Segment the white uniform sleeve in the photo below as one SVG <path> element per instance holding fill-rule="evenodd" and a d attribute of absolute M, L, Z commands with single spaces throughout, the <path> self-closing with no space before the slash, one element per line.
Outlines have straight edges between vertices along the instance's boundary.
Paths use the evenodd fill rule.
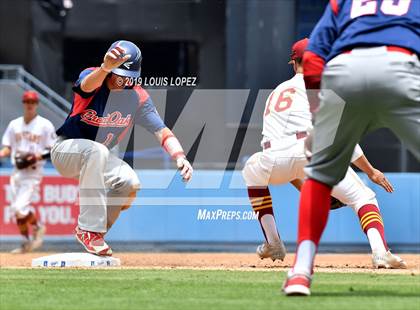
<path fill-rule="evenodd" d="M 13 132 L 12 131 L 12 127 L 10 122 L 8 126 L 6 129 L 6 130 L 3 135 L 2 140 L 2 145 L 10 147 L 12 147 L 12 140 L 13 142 L 12 136 Z"/>
<path fill-rule="evenodd" d="M 358 143 L 357 145 L 356 145 L 351 158 L 351 162 L 353 162 L 360 158 L 363 154 L 364 155 L 363 151 Z"/>
<path fill-rule="evenodd" d="M 53 124 L 49 121 L 46 123 L 45 132 L 45 143 L 44 147 L 47 148 L 52 148 L 57 138 Z"/>

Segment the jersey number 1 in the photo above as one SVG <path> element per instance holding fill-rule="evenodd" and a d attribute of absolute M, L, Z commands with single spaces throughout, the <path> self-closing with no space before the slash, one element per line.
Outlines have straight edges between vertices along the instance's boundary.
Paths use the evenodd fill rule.
<path fill-rule="evenodd" d="M 408 11 L 412 0 L 383 0 L 380 9 L 384 15 L 389 15 L 400 16 L 406 14 Z M 367 15 L 373 15 L 377 13 L 378 0 L 353 0 L 352 3 L 351 14 L 351 18 L 356 18 L 360 16 Z"/>
<path fill-rule="evenodd" d="M 291 105 L 293 100 L 291 96 L 293 94 L 296 92 L 294 88 L 290 88 L 283 90 L 280 94 L 274 106 L 274 110 L 277 112 L 281 112 L 288 109 Z M 269 101 L 265 112 L 265 116 L 267 116 L 270 112 L 272 104 L 274 92 L 270 95 Z"/>

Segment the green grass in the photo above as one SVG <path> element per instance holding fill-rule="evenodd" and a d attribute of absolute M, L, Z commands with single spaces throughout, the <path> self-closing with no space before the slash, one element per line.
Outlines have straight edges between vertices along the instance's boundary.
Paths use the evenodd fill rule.
<path fill-rule="evenodd" d="M 180 270 L 77 270 L 54 269 L 0 269 L 0 309 L 102 309 L 199 309 L 276 309 L 280 310 L 301 309 L 336 309 L 340 310 L 379 309 L 383 310 L 394 309 L 411 309 L 420 310 L 420 277 L 407 275 L 367 274 L 334 274 L 318 273 L 315 277 L 311 297 L 284 297 L 280 292 L 280 286 L 285 277 L 284 273 L 274 271 L 268 272 L 216 271 Z"/>

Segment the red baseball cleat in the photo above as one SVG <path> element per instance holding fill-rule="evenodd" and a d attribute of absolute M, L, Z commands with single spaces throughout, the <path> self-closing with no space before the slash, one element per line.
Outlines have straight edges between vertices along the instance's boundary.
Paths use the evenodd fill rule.
<path fill-rule="evenodd" d="M 286 296 L 308 296 L 311 294 L 310 291 L 311 280 L 312 280 L 310 276 L 305 274 L 295 274 L 291 271 L 289 271 L 287 278 L 283 286 L 282 290 Z"/>
<path fill-rule="evenodd" d="M 103 233 L 93 232 L 83 230 L 76 226 L 76 232 L 75 236 L 78 241 L 83 245 L 87 252 L 101 256 L 112 256 L 112 250 L 103 239 Z"/>

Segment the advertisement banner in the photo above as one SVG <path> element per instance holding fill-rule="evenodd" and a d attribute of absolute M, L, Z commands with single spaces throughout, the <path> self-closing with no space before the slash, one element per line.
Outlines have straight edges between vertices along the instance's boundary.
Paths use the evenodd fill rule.
<path fill-rule="evenodd" d="M 75 228 L 77 224 L 77 217 L 79 213 L 78 202 L 78 181 L 58 176 L 44 176 L 39 187 L 35 189 L 32 199 L 32 205 L 35 209 L 37 218 L 47 225 L 47 236 L 61 236 L 59 237 L 73 236 Z M 0 237 L 13 236 L 20 235 L 16 223 L 15 217 L 10 207 L 13 197 L 9 182 L 10 176 L 0 175 Z"/>

